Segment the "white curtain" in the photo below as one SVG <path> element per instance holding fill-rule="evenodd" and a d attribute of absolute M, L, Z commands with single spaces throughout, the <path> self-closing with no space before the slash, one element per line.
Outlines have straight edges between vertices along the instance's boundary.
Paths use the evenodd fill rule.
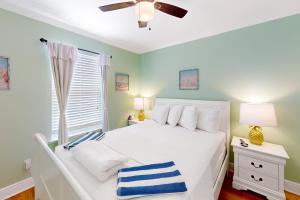
<path fill-rule="evenodd" d="M 103 103 L 104 107 L 103 120 L 103 129 L 101 129 L 105 132 L 109 130 L 109 124 L 108 107 L 108 72 L 110 64 L 110 56 L 100 54 L 100 58 L 101 74 L 103 82 L 102 87 Z"/>
<path fill-rule="evenodd" d="M 51 60 L 53 77 L 58 101 L 60 114 L 59 119 L 58 142 L 59 144 L 63 144 L 68 141 L 68 137 L 66 120 L 65 113 L 67 105 L 68 100 L 68 96 L 70 88 L 72 77 L 74 65 L 78 53 L 77 48 L 58 43 L 48 42 L 48 48 Z"/>

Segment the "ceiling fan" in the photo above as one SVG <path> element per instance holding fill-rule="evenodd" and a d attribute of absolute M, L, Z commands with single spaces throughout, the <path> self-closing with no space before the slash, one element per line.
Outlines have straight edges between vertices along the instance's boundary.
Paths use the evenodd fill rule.
<path fill-rule="evenodd" d="M 182 18 L 186 15 L 188 11 L 182 8 L 169 4 L 161 2 L 158 2 L 154 0 L 137 0 L 135 1 L 131 1 L 112 4 L 101 6 L 100 5 L 99 9 L 104 12 L 116 10 L 130 7 L 135 6 L 135 10 L 138 17 L 138 24 L 139 28 L 143 28 L 147 27 L 148 22 L 153 19 L 154 15 L 154 10 L 156 9 L 167 14 L 180 18 Z"/>

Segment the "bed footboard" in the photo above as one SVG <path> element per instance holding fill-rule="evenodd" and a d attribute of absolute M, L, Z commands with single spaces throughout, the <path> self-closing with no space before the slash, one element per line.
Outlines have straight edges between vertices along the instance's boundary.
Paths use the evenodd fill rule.
<path fill-rule="evenodd" d="M 32 165 L 31 174 L 33 178 L 35 183 L 36 199 L 47 200 L 93 200 L 88 194 L 81 186 L 68 170 L 54 153 L 49 147 L 44 136 L 40 134 L 35 134 L 34 137 L 38 145 L 35 157 L 34 157 Z"/>

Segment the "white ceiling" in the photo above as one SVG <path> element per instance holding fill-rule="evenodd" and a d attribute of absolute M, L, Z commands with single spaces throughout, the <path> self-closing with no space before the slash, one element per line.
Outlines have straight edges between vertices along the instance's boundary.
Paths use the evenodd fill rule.
<path fill-rule="evenodd" d="M 134 13 L 134 7 L 105 13 L 101 12 L 98 8 L 99 6 L 124 1 L 122 0 L 20 0 L 0 0 L 0 7 L 48 23 L 82 34 L 107 43 L 138 53 L 142 53 L 161 48 L 205 37 L 252 25 L 295 14 L 300 13 L 300 0 L 196 0 L 160 0 L 160 1 L 176 5 L 186 9 L 190 12 L 182 19 L 176 18 L 157 11 L 156 10 L 154 19 L 150 22 L 151 32 L 147 29 L 139 29 L 137 25 L 137 19 Z"/>

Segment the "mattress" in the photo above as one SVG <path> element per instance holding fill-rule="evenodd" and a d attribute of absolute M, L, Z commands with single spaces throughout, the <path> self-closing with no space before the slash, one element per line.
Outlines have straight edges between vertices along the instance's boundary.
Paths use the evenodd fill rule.
<path fill-rule="evenodd" d="M 104 143 L 116 151 L 131 158 L 126 166 L 133 166 L 152 163 L 161 162 L 168 160 L 174 160 L 185 178 L 189 193 L 143 197 L 140 199 L 145 200 L 159 199 L 162 200 L 195 200 L 208 200 L 213 199 L 213 194 L 212 189 L 216 180 L 226 153 L 226 135 L 222 132 L 213 133 L 197 130 L 192 132 L 182 127 L 173 127 L 166 125 L 162 126 L 149 119 L 143 123 L 123 128 L 118 129 L 108 132 L 103 140 L 99 141 Z M 104 182 L 100 182 L 72 157 L 72 153 L 63 149 L 62 146 L 57 146 L 55 152 L 56 154 L 82 186 L 90 195 L 94 199 L 108 199 L 112 200 L 117 199 L 116 192 L 117 178 L 114 176 Z"/>

